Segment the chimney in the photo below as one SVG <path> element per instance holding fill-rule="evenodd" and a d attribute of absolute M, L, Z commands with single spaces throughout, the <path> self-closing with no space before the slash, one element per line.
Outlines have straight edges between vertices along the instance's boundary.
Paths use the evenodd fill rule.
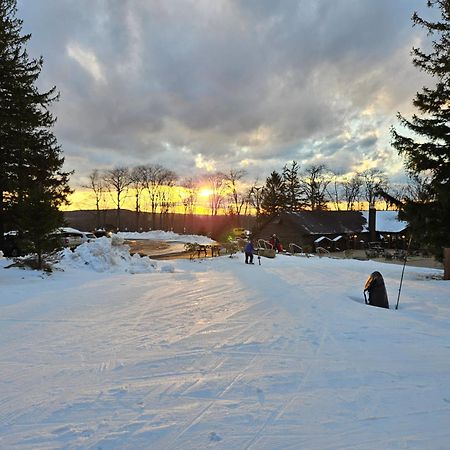
<path fill-rule="evenodd" d="M 369 216 L 368 220 L 369 234 L 369 238 L 370 242 L 372 242 L 376 241 L 376 210 L 375 206 L 369 206 Z"/>

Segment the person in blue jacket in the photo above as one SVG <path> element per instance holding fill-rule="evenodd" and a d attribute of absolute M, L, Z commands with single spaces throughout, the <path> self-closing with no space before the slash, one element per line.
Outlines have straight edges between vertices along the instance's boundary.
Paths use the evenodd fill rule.
<path fill-rule="evenodd" d="M 253 261 L 254 247 L 253 242 L 251 239 L 246 245 L 244 249 L 245 255 L 245 263 L 248 264 L 254 264 Z"/>

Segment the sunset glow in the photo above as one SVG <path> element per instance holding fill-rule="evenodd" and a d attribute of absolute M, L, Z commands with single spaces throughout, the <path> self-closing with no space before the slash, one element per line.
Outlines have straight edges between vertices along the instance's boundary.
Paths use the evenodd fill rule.
<path fill-rule="evenodd" d="M 96 198 L 92 191 L 85 189 L 76 189 L 73 194 L 69 196 L 69 204 L 60 208 L 64 211 L 87 210 L 96 210 Z M 169 192 L 168 196 L 171 206 L 169 211 L 182 214 L 191 212 L 190 206 L 187 202 L 189 194 L 188 190 L 181 186 L 165 187 Z M 197 196 L 194 200 L 192 212 L 195 214 L 210 214 L 209 201 L 208 201 L 212 191 L 206 187 L 200 189 Z M 134 212 L 136 208 L 136 191 L 133 189 L 129 189 L 122 199 L 120 207 Z M 100 209 L 117 209 L 114 193 L 106 192 L 102 197 L 100 203 Z M 140 199 L 140 210 L 146 212 L 150 212 L 148 196 L 144 192 Z M 218 211 L 222 214 L 226 211 Z"/>
<path fill-rule="evenodd" d="M 200 188 L 199 192 L 199 196 L 205 198 L 206 198 L 210 197 L 213 193 L 214 192 L 210 189 L 205 187 L 204 188 Z"/>

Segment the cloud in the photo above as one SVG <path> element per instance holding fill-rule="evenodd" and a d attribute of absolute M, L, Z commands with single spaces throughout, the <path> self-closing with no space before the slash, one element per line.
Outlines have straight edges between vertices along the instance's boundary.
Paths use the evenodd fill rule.
<path fill-rule="evenodd" d="M 68 56 L 72 58 L 84 69 L 93 77 L 96 82 L 102 83 L 106 83 L 106 78 L 103 70 L 96 56 L 92 51 L 81 48 L 77 43 L 70 43 L 67 47 L 67 52 Z"/>
<path fill-rule="evenodd" d="M 208 172 L 212 172 L 216 170 L 215 162 L 211 160 L 207 161 L 202 154 L 201 155 L 200 153 L 196 155 L 195 162 L 196 167 L 200 169 L 204 169 Z"/>
<path fill-rule="evenodd" d="M 44 55 L 44 69 L 39 82 L 44 86 L 56 85 L 62 97 L 54 111 L 58 118 L 56 132 L 65 154 L 68 169 L 76 169 L 74 181 L 87 175 L 86 170 L 120 164 L 159 163 L 182 174 L 211 169 L 224 170 L 245 165 L 250 176 L 263 178 L 294 159 L 305 165 L 321 162 L 346 173 L 368 160 L 387 169 L 400 168 L 396 154 L 389 146 L 389 132 L 397 111 L 411 112 L 411 99 L 427 78 L 412 65 L 409 52 L 414 43 L 421 45 L 427 39 L 422 29 L 412 28 L 410 18 L 415 9 L 423 10 L 424 0 L 348 0 L 342 3 L 323 0 L 286 0 L 282 2 L 267 0 L 219 0 L 215 1 L 175 0 L 168 2 L 141 0 L 77 1 L 19 0 L 18 16 L 24 19 L 24 30 L 33 34 L 30 44 L 33 55 Z"/>

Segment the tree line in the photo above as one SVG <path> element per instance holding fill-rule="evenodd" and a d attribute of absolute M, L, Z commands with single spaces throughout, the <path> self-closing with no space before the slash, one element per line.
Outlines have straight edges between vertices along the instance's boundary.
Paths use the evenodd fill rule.
<path fill-rule="evenodd" d="M 181 211 L 186 215 L 195 213 L 199 198 L 200 189 L 207 189 L 208 214 L 215 216 L 220 213 L 238 217 L 244 215 L 269 216 L 282 211 L 322 210 L 330 209 L 343 210 L 358 210 L 362 204 L 374 205 L 376 201 L 384 201 L 384 209 L 392 206 L 391 198 L 400 200 L 426 198 L 426 191 L 420 177 L 412 177 L 409 184 L 395 186 L 389 183 L 388 177 L 378 169 L 369 169 L 347 176 L 341 176 L 327 169 L 325 165 L 312 165 L 302 170 L 296 160 L 284 166 L 281 171 L 273 171 L 262 184 L 256 180 L 250 183 L 247 179 L 247 172 L 241 169 L 205 174 L 196 178 L 181 178 L 177 173 L 158 164 L 139 165 L 131 168 L 124 166 L 102 171 L 96 168 L 88 175 L 88 183 L 83 186 L 91 191 L 95 200 L 98 227 L 102 224 L 102 213 L 112 201 L 116 208 L 116 227 L 120 228 L 121 223 L 120 216 L 124 203 L 132 198 L 136 215 L 136 229 L 140 228 L 140 216 L 143 211 L 151 213 L 151 228 L 162 227 L 168 215 Z"/>

